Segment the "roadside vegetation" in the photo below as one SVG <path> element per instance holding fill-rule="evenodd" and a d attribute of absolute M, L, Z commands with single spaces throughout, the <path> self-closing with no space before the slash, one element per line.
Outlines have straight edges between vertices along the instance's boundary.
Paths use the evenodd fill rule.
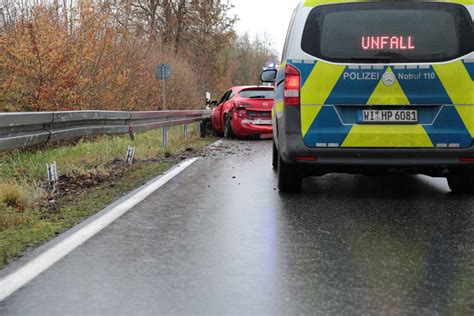
<path fill-rule="evenodd" d="M 167 109 L 204 109 L 204 93 L 208 90 L 216 100 L 229 86 L 256 84 L 261 69 L 266 63 L 275 61 L 276 55 L 267 36 L 251 38 L 247 35 L 238 36 L 235 31 L 236 18 L 229 13 L 232 7 L 227 0 L 197 0 L 63 1 L 40 0 L 36 1 L 0 0 L 0 112 L 87 110 L 161 110 L 162 85 L 155 79 L 155 67 L 162 62 L 172 65 L 172 76 L 167 85 Z M 0 154 L 0 268 L 29 248 L 42 243 L 94 213 L 118 197 L 167 169 L 182 158 L 192 154 L 212 140 L 201 140 L 193 132 L 188 140 L 183 140 L 182 128 L 171 128 L 168 150 L 161 148 L 161 131 L 154 131 L 139 135 L 133 143 L 137 150 L 136 160 L 131 169 L 124 161 L 126 151 L 131 142 L 128 136 L 118 137 L 104 136 Z M 54 187 L 46 181 L 46 163 L 57 162 L 60 180 Z"/>
<path fill-rule="evenodd" d="M 172 64 L 173 73 L 168 85 L 168 109 L 190 109 L 203 107 L 204 92 L 209 91 L 217 99 L 231 85 L 257 84 L 259 72 L 266 62 L 275 61 L 276 54 L 271 48 L 271 42 L 267 35 L 251 39 L 248 35 L 236 36 L 235 28 L 236 17 L 230 15 L 231 6 L 227 1 L 189 0 L 73 1 L 42 1 L 0 0 L 0 111 L 44 111 L 100 109 L 105 110 L 160 110 L 162 92 L 161 86 L 155 78 L 155 67 L 162 62 Z"/>
<path fill-rule="evenodd" d="M 190 128 L 190 136 L 185 141 L 182 127 L 174 127 L 169 130 L 169 146 L 165 149 L 161 147 L 161 130 L 139 134 L 133 143 L 128 136 L 115 137 L 105 136 L 87 140 L 81 140 L 71 144 L 61 144 L 54 148 L 45 148 L 34 151 L 21 150 L 2 154 L 0 158 L 0 269 L 30 247 L 34 247 L 52 238 L 108 205 L 115 200 L 165 171 L 178 162 L 190 156 L 198 155 L 200 150 L 212 141 L 212 138 L 203 139 L 199 138 L 194 128 Z M 46 163 L 57 162 L 60 179 L 58 183 L 53 185 L 47 181 Z M 128 145 L 136 146 L 135 161 L 131 167 L 124 161 Z"/>

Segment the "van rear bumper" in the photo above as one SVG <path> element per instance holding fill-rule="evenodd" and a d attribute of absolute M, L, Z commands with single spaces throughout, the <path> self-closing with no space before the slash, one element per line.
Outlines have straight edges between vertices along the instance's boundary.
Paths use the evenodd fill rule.
<path fill-rule="evenodd" d="M 285 140 L 286 146 L 283 146 L 281 154 L 285 162 L 290 163 L 303 163 L 298 161 L 294 157 L 315 157 L 316 161 L 302 162 L 306 164 L 326 165 L 357 166 L 457 166 L 470 165 L 474 166 L 474 163 L 461 162 L 461 158 L 474 158 L 474 146 L 466 148 L 415 148 L 411 149 L 403 148 L 311 148 L 307 147 L 303 144 L 301 135 L 286 135 Z"/>
<path fill-rule="evenodd" d="M 301 176 L 322 175 L 330 173 L 369 174 L 384 174 L 388 173 L 403 174 L 422 174 L 437 177 L 445 177 L 451 174 L 464 173 L 468 169 L 474 171 L 474 161 L 462 163 L 461 158 L 474 158 L 474 145 L 468 148 L 458 149 L 385 149 L 373 148 L 369 149 L 347 148 L 324 148 L 318 149 L 305 147 L 301 140 L 301 135 L 293 135 L 286 138 L 287 146 L 282 146 L 282 159 L 288 164 L 297 165 Z M 315 161 L 307 161 L 309 157 L 314 157 Z"/>
<path fill-rule="evenodd" d="M 431 174 L 431 175 L 444 174 L 455 169 L 466 168 L 474 168 L 474 162 L 462 162 L 460 158 L 474 158 L 474 144 L 465 148 L 340 148 L 310 148 L 305 145 L 301 133 L 300 113 L 298 108 L 285 108 L 285 115 L 277 120 L 278 134 L 275 138 L 280 155 L 287 164 L 297 164 L 308 169 L 323 170 L 327 172 L 341 172 L 360 173 L 356 170 L 366 170 L 370 169 L 381 170 L 401 171 L 408 170 L 412 173 Z M 314 157 L 313 161 L 303 161 L 296 159 L 298 157 Z"/>

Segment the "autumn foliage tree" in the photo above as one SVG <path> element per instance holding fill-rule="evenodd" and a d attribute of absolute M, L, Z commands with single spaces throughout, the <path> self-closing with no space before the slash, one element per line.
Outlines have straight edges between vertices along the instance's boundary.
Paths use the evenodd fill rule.
<path fill-rule="evenodd" d="M 169 83 L 169 107 L 177 109 L 195 108 L 202 107 L 204 92 L 210 91 L 217 95 L 233 84 L 255 84 L 257 74 L 272 53 L 265 41 L 236 36 L 234 29 L 235 18 L 229 16 L 230 4 L 219 0 L 146 0 L 92 1 L 88 0 L 72 1 L 36 1 L 32 3 L 14 0 L 0 0 L 0 111 L 29 111 L 99 109 L 130 110 L 158 110 L 161 106 L 161 86 L 154 77 L 155 66 L 163 61 L 173 66 L 173 75 Z"/>

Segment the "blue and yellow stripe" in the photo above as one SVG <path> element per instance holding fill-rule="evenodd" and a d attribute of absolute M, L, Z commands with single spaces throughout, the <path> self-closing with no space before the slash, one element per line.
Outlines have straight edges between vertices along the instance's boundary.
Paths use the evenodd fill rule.
<path fill-rule="evenodd" d="M 336 144 L 341 147 L 434 147 L 440 144 L 456 144 L 460 147 L 471 146 L 474 136 L 474 96 L 473 63 L 461 60 L 433 66 L 349 66 L 332 64 L 321 61 L 300 61 L 290 60 L 287 62 L 299 69 L 302 75 L 301 106 L 301 117 L 302 135 L 307 146 L 314 147 L 318 144 Z M 441 105 L 437 119 L 431 124 L 401 125 L 387 125 L 343 124 L 335 107 L 354 106 L 374 106 L 372 105 L 385 106 L 426 106 Z M 398 78 L 393 86 L 385 86 L 381 79 L 384 74 L 392 72 Z M 283 104 L 280 99 L 277 103 L 277 111 L 283 112 Z M 372 79 L 348 80 L 350 76 Z M 420 110 L 420 115 L 426 112 Z"/>

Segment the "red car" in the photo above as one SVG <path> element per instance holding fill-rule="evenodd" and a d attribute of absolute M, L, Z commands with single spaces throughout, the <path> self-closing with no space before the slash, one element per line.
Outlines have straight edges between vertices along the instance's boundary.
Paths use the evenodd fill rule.
<path fill-rule="evenodd" d="M 215 131 L 224 135 L 225 139 L 234 137 L 241 138 L 256 138 L 267 139 L 272 138 L 272 121 L 271 112 L 273 104 L 273 97 L 274 91 L 273 87 L 241 86 L 231 88 L 225 93 L 221 99 L 213 109 L 212 114 L 212 126 Z"/>

